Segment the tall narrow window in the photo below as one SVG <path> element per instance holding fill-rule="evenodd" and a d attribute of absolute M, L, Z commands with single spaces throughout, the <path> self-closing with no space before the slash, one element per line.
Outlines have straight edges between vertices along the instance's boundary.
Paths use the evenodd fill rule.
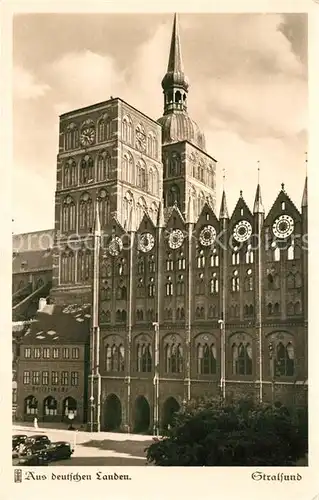
<path fill-rule="evenodd" d="M 61 283 L 71 283 L 75 282 L 75 256 L 73 251 L 67 250 L 61 254 L 60 279 Z"/>
<path fill-rule="evenodd" d="M 99 205 L 99 212 L 100 222 L 102 226 L 106 226 L 110 219 L 110 202 L 108 194 L 105 190 L 101 190 L 99 193 L 98 197 Z"/>
<path fill-rule="evenodd" d="M 67 196 L 63 202 L 62 209 L 62 231 L 64 232 L 75 231 L 76 229 L 76 219 L 75 204 L 73 200 L 70 196 Z"/>
<path fill-rule="evenodd" d="M 84 193 L 81 197 L 80 201 L 79 212 L 79 228 L 83 230 L 91 231 L 93 226 L 93 217 L 92 200 L 88 194 L 89 193 Z"/>

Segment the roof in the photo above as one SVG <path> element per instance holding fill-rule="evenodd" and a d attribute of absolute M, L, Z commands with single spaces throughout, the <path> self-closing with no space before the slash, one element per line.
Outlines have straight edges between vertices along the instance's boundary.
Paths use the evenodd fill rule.
<path fill-rule="evenodd" d="M 184 220 L 184 218 L 180 210 L 177 205 L 175 205 L 168 207 L 164 208 L 164 220 L 165 226 L 171 217 L 174 211 L 176 211 L 179 216 L 180 216 L 181 220 Z"/>
<path fill-rule="evenodd" d="M 74 304 L 66 306 L 53 305 L 46 305 L 42 310 L 38 312 L 36 318 L 30 325 L 23 339 L 23 344 L 55 344 L 78 343 L 87 343 L 89 334 L 91 314 L 90 315 L 91 304 L 80 305 Z"/>
<path fill-rule="evenodd" d="M 12 242 L 13 252 L 19 252 L 21 253 L 27 251 L 36 251 L 45 250 L 53 247 L 55 233 L 54 229 L 49 229 L 27 233 L 15 234 L 12 237 Z"/>
<path fill-rule="evenodd" d="M 29 251 L 15 252 L 13 253 L 12 270 L 13 274 L 18 274 L 23 272 L 52 270 L 52 252 L 51 248 L 46 250 L 39 250 Z"/>

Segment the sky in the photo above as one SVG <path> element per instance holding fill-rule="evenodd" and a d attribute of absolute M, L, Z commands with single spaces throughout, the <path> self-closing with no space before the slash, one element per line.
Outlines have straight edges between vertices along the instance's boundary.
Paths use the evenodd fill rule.
<path fill-rule="evenodd" d="M 225 186 L 229 211 L 233 211 L 241 189 L 248 205 L 252 208 L 258 177 L 258 161 L 260 168 L 260 183 L 266 212 L 270 209 L 283 183 L 288 194 L 296 205 L 300 207 L 306 170 L 305 157 L 307 146 L 307 15 L 301 14 L 185 14 L 179 15 L 182 52 L 185 72 L 190 82 L 188 98 L 188 112 L 205 134 L 207 152 L 217 160 L 217 213 L 219 209 L 225 169 Z M 13 27 L 13 171 L 12 189 L 13 195 L 13 232 L 18 233 L 54 228 L 54 202 L 59 114 L 109 99 L 110 95 L 120 97 L 153 119 L 159 118 L 164 110 L 161 82 L 167 67 L 173 18 L 173 14 L 23 14 L 15 16 Z"/>

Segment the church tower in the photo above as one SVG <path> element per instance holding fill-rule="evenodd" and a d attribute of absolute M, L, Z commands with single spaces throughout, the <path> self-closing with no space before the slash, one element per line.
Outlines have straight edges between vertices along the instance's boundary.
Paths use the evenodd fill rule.
<path fill-rule="evenodd" d="M 198 217 L 206 201 L 214 210 L 216 199 L 215 190 L 216 160 L 206 152 L 204 135 L 195 122 L 189 115 L 187 101 L 189 84 L 183 68 L 178 19 L 176 13 L 174 19 L 167 71 L 162 81 L 162 85 L 164 97 L 164 109 L 163 116 L 157 120 L 162 127 L 162 158 L 164 169 L 164 183 L 163 187 L 165 208 L 177 204 L 184 216 L 186 215 L 189 196 L 193 201 L 195 217 Z"/>

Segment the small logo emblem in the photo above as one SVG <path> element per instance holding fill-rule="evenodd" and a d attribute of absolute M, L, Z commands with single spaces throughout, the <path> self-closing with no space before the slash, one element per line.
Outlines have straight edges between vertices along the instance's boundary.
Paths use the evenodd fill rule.
<path fill-rule="evenodd" d="M 14 472 L 14 482 L 17 483 L 22 483 L 22 469 L 15 469 Z"/>

